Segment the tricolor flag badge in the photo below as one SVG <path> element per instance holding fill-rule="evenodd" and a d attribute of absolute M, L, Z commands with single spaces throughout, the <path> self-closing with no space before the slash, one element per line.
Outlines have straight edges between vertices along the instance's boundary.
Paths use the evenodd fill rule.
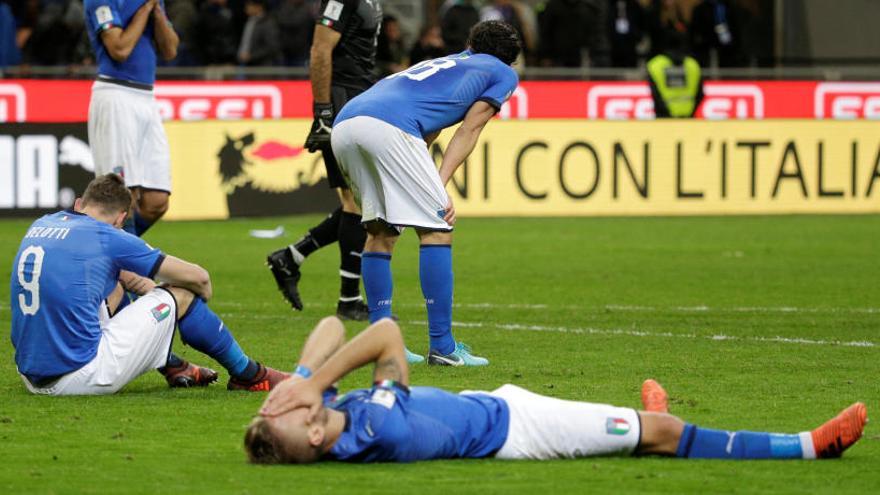
<path fill-rule="evenodd" d="M 157 322 L 161 322 L 170 315 L 171 309 L 169 305 L 163 303 L 151 309 L 152 315 Z"/>
<path fill-rule="evenodd" d="M 321 24 L 326 26 L 328 27 L 332 27 L 334 23 L 333 21 L 325 18 L 321 20 Z"/>
<path fill-rule="evenodd" d="M 630 431 L 631 427 L 629 423 L 625 420 L 620 418 L 607 418 L 606 423 L 606 433 L 613 435 L 626 435 Z"/>

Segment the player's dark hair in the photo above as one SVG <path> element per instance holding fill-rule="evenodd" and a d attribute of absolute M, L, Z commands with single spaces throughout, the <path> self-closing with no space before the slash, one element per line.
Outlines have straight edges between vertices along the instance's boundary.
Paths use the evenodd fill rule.
<path fill-rule="evenodd" d="M 111 173 L 105 175 L 99 176 L 92 180 L 88 185 L 82 197 L 82 202 L 84 206 L 93 205 L 98 205 L 106 213 L 111 214 L 115 214 L 122 211 L 128 212 L 132 202 L 131 193 L 120 176 L 116 174 Z"/>
<path fill-rule="evenodd" d="M 522 47 L 520 37 L 515 28 L 507 22 L 492 20 L 480 22 L 471 29 L 467 44 L 473 53 L 482 53 L 492 55 L 508 65 L 512 64 L 518 56 Z"/>
<path fill-rule="evenodd" d="M 256 464 L 278 464 L 284 462 L 282 451 L 277 444 L 274 436 L 267 421 L 262 417 L 255 417 L 246 430 L 244 441 L 245 450 L 248 456 L 249 462 Z"/>
<path fill-rule="evenodd" d="M 307 444 L 294 444 L 284 445 L 274 432 L 266 418 L 259 416 L 253 419 L 245 432 L 244 446 L 250 462 L 256 464 L 298 464 L 315 462 L 320 456 L 319 449 Z"/>

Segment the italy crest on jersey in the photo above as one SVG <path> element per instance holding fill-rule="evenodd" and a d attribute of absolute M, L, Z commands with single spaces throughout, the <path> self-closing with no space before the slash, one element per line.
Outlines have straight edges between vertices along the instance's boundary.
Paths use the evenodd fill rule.
<path fill-rule="evenodd" d="M 162 321 L 169 316 L 171 312 L 171 307 L 167 304 L 163 303 L 151 309 L 152 316 L 153 316 L 157 323 Z"/>

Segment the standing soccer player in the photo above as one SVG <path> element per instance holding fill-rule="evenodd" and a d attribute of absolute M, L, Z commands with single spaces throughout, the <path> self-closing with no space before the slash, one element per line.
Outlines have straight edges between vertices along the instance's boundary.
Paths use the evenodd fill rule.
<path fill-rule="evenodd" d="M 337 117 L 332 138 L 333 150 L 359 199 L 368 236 L 363 257 L 363 275 L 371 323 L 391 315 L 392 287 L 391 254 L 403 226 L 414 226 L 420 239 L 420 281 L 427 308 L 430 339 L 429 364 L 460 366 L 489 364 L 487 359 L 472 355 L 468 347 L 455 341 L 451 332 L 453 289 L 451 242 L 455 211 L 444 186 L 472 151 L 483 128 L 517 87 L 518 78 L 511 65 L 521 50 L 519 36 L 513 27 L 501 21 L 487 21 L 477 24 L 471 31 L 467 50 L 458 54 L 426 61 L 386 78 L 348 104 Z M 458 122 L 462 122 L 447 146 L 439 172 L 427 148 L 442 130 Z M 423 362 L 423 356 L 406 351 L 409 362 Z"/>
<path fill-rule="evenodd" d="M 294 309 L 302 310 L 303 305 L 299 292 L 300 266 L 308 255 L 319 249 L 335 242 L 339 242 L 341 288 L 336 315 L 343 319 L 364 320 L 368 319 L 368 310 L 360 294 L 361 256 L 366 238 L 359 209 L 330 148 L 330 138 L 334 117 L 350 100 L 374 84 L 373 72 L 375 64 L 377 38 L 382 18 L 381 0 L 323 0 L 322 12 L 315 27 L 311 51 L 310 74 L 313 96 L 314 122 L 304 145 L 310 152 L 321 151 L 326 168 L 329 186 L 337 190 L 342 205 L 297 242 L 270 254 L 267 261 L 281 291 Z"/>
<path fill-rule="evenodd" d="M 85 0 L 84 7 L 89 35 L 98 66 L 98 76 L 93 86 L 88 119 L 88 133 L 97 176 L 112 172 L 122 175 L 133 196 L 133 215 L 124 228 L 139 237 L 167 212 L 171 188 L 169 147 L 153 94 L 157 57 L 167 60 L 175 59 L 179 40 L 165 14 L 163 0 Z"/>

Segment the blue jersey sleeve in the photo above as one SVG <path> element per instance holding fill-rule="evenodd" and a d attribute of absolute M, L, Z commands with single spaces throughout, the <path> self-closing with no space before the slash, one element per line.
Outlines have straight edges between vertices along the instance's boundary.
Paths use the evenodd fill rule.
<path fill-rule="evenodd" d="M 84 6 L 85 13 L 89 29 L 99 34 L 104 31 L 111 28 L 116 27 L 123 28 L 121 17 L 117 7 L 118 2 L 114 0 L 86 0 Z"/>
<path fill-rule="evenodd" d="M 165 257 L 161 251 L 153 248 L 141 239 L 135 236 L 118 229 L 111 229 L 107 244 L 108 255 L 115 261 L 119 268 L 150 278 L 154 277 Z"/>
<path fill-rule="evenodd" d="M 403 387 L 378 384 L 370 391 L 360 391 L 356 397 L 344 398 L 338 408 L 347 411 L 348 416 L 346 429 L 331 449 L 330 454 L 338 460 L 366 462 L 378 462 L 404 459 L 399 451 L 407 445 L 410 432 L 405 416 L 403 408 L 409 398 L 409 392 Z"/>
<path fill-rule="evenodd" d="M 515 71 L 507 65 L 499 70 L 494 72 L 494 75 L 489 86 L 478 99 L 492 105 L 496 110 L 500 110 L 502 106 L 510 97 L 518 84 L 518 77 Z"/>

